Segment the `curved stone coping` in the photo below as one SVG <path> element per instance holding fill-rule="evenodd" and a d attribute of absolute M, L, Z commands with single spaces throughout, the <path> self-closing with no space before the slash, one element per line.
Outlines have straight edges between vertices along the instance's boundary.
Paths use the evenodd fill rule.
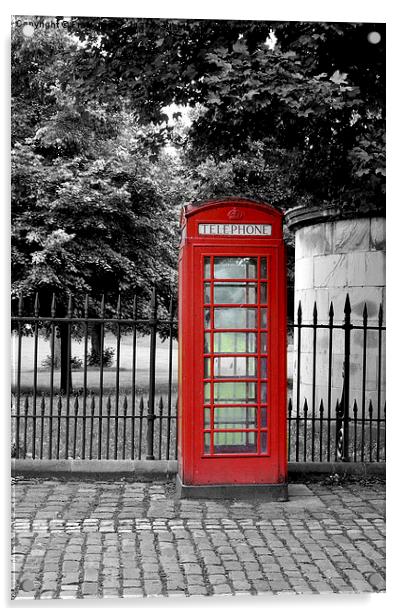
<path fill-rule="evenodd" d="M 385 213 L 384 209 L 379 209 L 373 208 L 366 211 L 348 211 L 333 207 L 324 208 L 317 206 L 298 206 L 288 211 L 285 216 L 285 220 L 290 230 L 296 230 L 303 227 L 325 221 L 330 222 L 330 221 L 362 218 L 381 217 L 385 217 Z"/>
<path fill-rule="evenodd" d="M 125 474 L 147 476 L 167 475 L 172 476 L 177 473 L 177 460 L 44 460 L 22 459 L 11 459 L 11 475 L 26 474 L 93 474 L 108 475 Z M 375 475 L 385 475 L 386 466 L 384 462 L 359 463 L 349 462 L 289 462 L 288 471 L 290 477 L 301 474 L 324 474 Z"/>

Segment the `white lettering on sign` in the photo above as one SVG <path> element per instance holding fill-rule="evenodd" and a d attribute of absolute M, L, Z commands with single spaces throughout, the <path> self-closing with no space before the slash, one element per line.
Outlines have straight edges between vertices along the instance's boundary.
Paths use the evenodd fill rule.
<path fill-rule="evenodd" d="M 221 224 L 217 223 L 213 224 L 199 223 L 198 229 L 200 235 L 227 235 L 250 236 L 270 236 L 272 233 L 272 226 L 269 224 L 252 223 L 238 224 Z"/>

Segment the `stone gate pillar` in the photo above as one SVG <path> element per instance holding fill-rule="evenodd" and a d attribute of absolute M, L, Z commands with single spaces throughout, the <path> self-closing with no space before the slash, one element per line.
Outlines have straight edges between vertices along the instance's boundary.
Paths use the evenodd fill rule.
<path fill-rule="evenodd" d="M 362 325 L 364 305 L 367 306 L 368 325 L 377 325 L 380 303 L 383 308 L 385 321 L 385 217 L 378 212 L 356 215 L 352 218 L 334 209 L 323 210 L 316 208 L 297 207 L 289 211 L 286 218 L 289 228 L 295 232 L 295 323 L 299 304 L 301 300 L 303 323 L 312 323 L 314 305 L 316 301 L 318 323 L 328 323 L 330 303 L 333 303 L 334 323 L 343 324 L 346 294 L 349 294 L 351 306 L 351 324 Z M 367 331 L 367 355 L 365 408 L 367 413 L 369 401 L 377 408 L 379 390 L 381 406 L 385 401 L 385 335 L 382 336 L 380 359 L 379 350 L 378 331 Z M 351 407 L 356 399 L 359 412 L 362 406 L 363 331 L 351 330 L 350 380 L 350 399 Z M 321 398 L 327 411 L 329 373 L 328 330 L 317 330 L 316 383 L 316 408 L 318 409 Z M 313 329 L 302 329 L 300 373 L 300 395 L 302 403 L 306 397 L 310 409 L 312 402 L 313 362 Z M 344 350 L 344 330 L 335 330 L 333 340 L 331 402 L 332 409 L 342 394 Z M 297 336 L 295 336 L 294 357 L 294 371 L 297 367 Z M 294 372 L 294 403 L 295 397 L 296 372 Z"/>

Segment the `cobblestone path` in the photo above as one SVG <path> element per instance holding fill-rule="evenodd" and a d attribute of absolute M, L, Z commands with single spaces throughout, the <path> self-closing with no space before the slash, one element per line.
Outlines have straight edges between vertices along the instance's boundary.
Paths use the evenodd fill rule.
<path fill-rule="evenodd" d="M 22 599 L 218 595 L 274 593 L 347 593 L 385 591 L 385 486 L 381 484 L 362 485 L 355 483 L 338 486 L 294 484 L 290 488 L 290 500 L 286 503 L 265 503 L 261 501 L 177 501 L 172 482 L 86 481 L 70 481 L 16 478 L 13 487 L 12 579 L 12 598 Z"/>

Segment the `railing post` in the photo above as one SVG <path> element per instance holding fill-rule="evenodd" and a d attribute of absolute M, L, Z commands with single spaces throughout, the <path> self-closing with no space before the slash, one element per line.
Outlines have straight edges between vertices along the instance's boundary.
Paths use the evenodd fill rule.
<path fill-rule="evenodd" d="M 297 364 L 296 387 L 296 456 L 295 458 L 297 463 L 299 460 L 299 447 L 300 425 L 300 391 L 301 369 L 301 339 L 302 317 L 302 308 L 301 301 L 299 302 L 297 313 Z"/>
<path fill-rule="evenodd" d="M 36 407 L 37 403 L 37 390 L 38 368 L 38 350 L 39 328 L 39 298 L 37 292 L 35 296 L 34 309 L 34 364 L 33 387 L 33 405 L 32 428 L 32 458 L 35 459 L 36 455 L 36 445 L 37 411 Z"/>
<path fill-rule="evenodd" d="M 342 460 L 348 462 L 350 461 L 349 454 L 349 427 L 350 385 L 350 342 L 352 325 L 351 324 L 351 308 L 349 294 L 347 294 L 345 303 L 344 314 L 344 329 L 345 333 L 344 352 L 344 377 L 343 400 L 343 407 L 342 411 L 343 421 L 343 437 Z"/>
<path fill-rule="evenodd" d="M 169 308 L 169 342 L 168 385 L 167 415 L 167 434 L 166 455 L 166 459 L 170 459 L 170 449 L 171 427 L 172 387 L 172 371 L 173 337 L 173 297 L 171 293 Z"/>
<path fill-rule="evenodd" d="M 147 420 L 147 448 L 146 459 L 150 460 L 154 460 L 154 432 L 155 410 L 155 372 L 156 350 L 157 320 L 157 311 L 156 290 L 154 286 L 152 293 L 151 304 L 151 316 L 150 323 L 151 327 L 150 346 L 149 388 L 149 396 Z"/>
<path fill-rule="evenodd" d="M 136 398 L 136 356 L 137 322 L 137 298 L 138 297 L 134 296 L 133 307 L 133 316 L 132 314 L 133 322 L 132 347 L 132 377 L 131 388 L 132 392 L 131 413 L 132 417 L 131 424 L 131 459 L 134 460 L 135 450 L 135 420 Z M 141 443 L 139 446 L 139 458 L 141 458 Z"/>
<path fill-rule="evenodd" d="M 17 408 L 16 437 L 16 458 L 20 458 L 20 418 L 21 396 L 21 371 L 22 349 L 22 327 L 21 320 L 18 320 L 18 335 L 17 378 Z M 23 307 L 23 299 L 22 294 L 20 291 L 18 302 L 18 310 L 17 314 L 20 319 L 22 317 Z M 25 457 L 25 451 L 24 454 Z"/>
<path fill-rule="evenodd" d="M 312 424 L 311 435 L 312 445 L 311 454 L 313 463 L 315 459 L 315 428 L 316 412 L 315 414 L 316 406 L 316 369 L 317 347 L 317 328 L 318 318 L 317 305 L 314 301 L 313 316 L 313 363 L 312 386 L 312 411 L 311 415 L 312 419 Z"/>

